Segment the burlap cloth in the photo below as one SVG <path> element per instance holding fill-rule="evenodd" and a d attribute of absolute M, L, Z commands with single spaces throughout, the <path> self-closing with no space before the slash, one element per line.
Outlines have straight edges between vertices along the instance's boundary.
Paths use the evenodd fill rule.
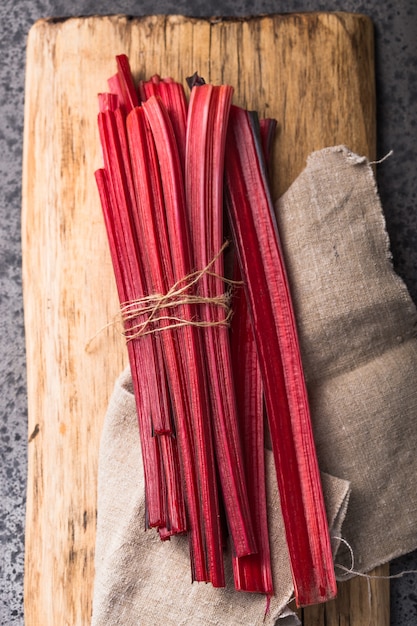
<path fill-rule="evenodd" d="M 361 573 L 417 548 L 417 371 L 416 310 L 402 281 L 393 271 L 383 215 L 370 163 L 341 146 L 315 152 L 309 157 L 306 168 L 277 204 L 277 215 L 294 301 L 327 509 L 333 538 L 342 536 L 349 549 L 335 539 L 336 574 L 345 575 L 339 564 L 352 569 Z M 284 624 L 297 622 L 284 609 L 293 592 L 271 452 L 267 451 L 268 496 L 275 592 L 267 615 L 263 596 L 234 592 L 230 566 L 227 565 L 227 589 L 213 589 L 210 584 L 191 583 L 188 548 L 184 537 L 161 543 L 153 531 L 144 531 L 144 490 L 135 406 L 128 369 L 117 381 L 105 420 L 100 450 L 96 566 L 92 625 L 134 626 L 238 626 L 273 625 L 280 615 Z"/>

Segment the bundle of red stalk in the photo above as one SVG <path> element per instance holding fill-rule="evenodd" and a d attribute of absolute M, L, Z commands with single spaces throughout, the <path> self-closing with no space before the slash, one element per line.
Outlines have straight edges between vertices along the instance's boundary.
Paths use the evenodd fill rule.
<path fill-rule="evenodd" d="M 147 528 L 155 527 L 163 541 L 178 533 L 188 533 L 192 579 L 224 587 L 224 546 L 231 541 L 235 588 L 273 595 L 266 498 L 264 456 L 264 409 L 269 427 L 297 604 L 306 605 L 326 601 L 336 595 L 332 555 L 293 311 L 265 169 L 274 121 L 258 121 L 256 115 L 231 104 L 233 87 L 207 85 L 195 75 L 189 82 L 191 91 L 188 103 L 182 84 L 156 76 L 135 85 L 126 55 L 116 56 L 118 71 L 109 81 L 111 94 L 100 94 L 98 122 L 105 166 L 96 175 L 121 307 L 137 407 L 146 487 Z M 237 259 L 232 281 L 226 277 L 224 231 L 226 222 L 232 234 L 227 254 Z"/>

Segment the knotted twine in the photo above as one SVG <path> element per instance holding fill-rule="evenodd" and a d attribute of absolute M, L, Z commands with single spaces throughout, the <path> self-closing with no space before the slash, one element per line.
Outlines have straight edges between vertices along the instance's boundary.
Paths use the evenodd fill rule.
<path fill-rule="evenodd" d="M 147 335 L 191 325 L 202 328 L 210 326 L 221 326 L 228 327 L 233 313 L 230 306 L 231 296 L 231 287 L 239 285 L 239 281 L 235 281 L 219 275 L 210 269 L 227 248 L 229 242 L 225 241 L 218 252 L 204 268 L 190 273 L 173 284 L 166 293 L 154 293 L 123 303 L 120 311 L 126 339 L 130 341 Z M 209 275 L 229 286 L 229 290 L 225 292 L 208 296 L 194 291 L 198 290 L 200 282 Z M 191 317 L 185 314 L 184 307 L 188 305 L 203 305 L 219 308 L 217 315 L 212 315 L 210 320 L 204 320 L 199 317 Z M 180 311 L 184 312 L 183 316 L 179 315 Z"/>
<path fill-rule="evenodd" d="M 414 424 L 417 411 L 417 369 L 416 310 L 403 283 L 393 271 L 385 225 L 372 171 L 367 160 L 340 146 L 312 153 L 305 169 L 277 204 L 277 216 L 297 320 L 319 461 L 323 474 L 323 489 L 333 537 L 342 537 L 336 559 L 349 570 L 353 553 L 357 572 L 363 572 L 417 548 L 417 431 Z M 265 624 L 273 626 L 293 593 L 271 453 L 267 450 L 267 480 L 275 589 L 269 613 L 265 616 L 265 600 L 257 595 L 234 592 L 229 568 L 227 589 L 214 589 L 209 585 L 190 582 L 188 549 L 183 537 L 163 543 L 153 533 L 143 531 L 144 499 L 140 452 L 137 439 L 136 411 L 128 371 L 118 380 L 105 420 L 99 460 L 98 515 L 93 625 L 189 626 L 236 626 Z"/>

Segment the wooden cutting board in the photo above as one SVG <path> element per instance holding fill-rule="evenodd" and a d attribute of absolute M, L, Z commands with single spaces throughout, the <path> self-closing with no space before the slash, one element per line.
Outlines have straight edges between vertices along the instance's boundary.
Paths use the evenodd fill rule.
<path fill-rule="evenodd" d="M 249 19 L 199 20 L 176 16 L 154 16 L 137 19 L 120 16 L 41 20 L 33 26 L 28 37 L 23 180 L 23 268 L 29 411 L 29 465 L 27 503 L 25 585 L 26 626 L 86 625 L 90 623 L 94 564 L 97 459 L 102 422 L 115 379 L 128 362 L 123 340 L 109 323 L 119 308 L 93 171 L 102 164 L 96 124 L 97 93 L 106 89 L 106 80 L 115 70 L 114 54 L 126 53 L 138 78 L 158 73 L 182 80 L 196 70 L 209 81 L 235 85 L 235 103 L 258 110 L 261 115 L 276 117 L 280 123 L 274 158 L 274 197 L 282 194 L 303 168 L 310 151 L 342 142 L 358 153 L 375 157 L 375 111 L 373 33 L 371 22 L 361 15 L 312 13 L 269 16 Z M 360 579 L 341 587 L 339 601 L 303 612 L 304 624 L 372 624 L 389 624 L 388 588 L 386 581 L 371 581 L 372 599 L 369 603 L 368 582 Z"/>

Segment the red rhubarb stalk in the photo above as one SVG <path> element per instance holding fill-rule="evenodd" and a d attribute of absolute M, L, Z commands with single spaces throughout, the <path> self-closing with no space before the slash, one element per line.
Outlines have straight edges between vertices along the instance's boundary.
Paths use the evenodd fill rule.
<path fill-rule="evenodd" d="M 128 154 L 123 115 L 119 109 L 115 111 L 109 110 L 99 113 L 98 120 L 99 130 L 102 144 L 105 167 L 108 173 L 112 192 L 114 197 L 115 217 L 120 231 L 119 236 L 124 246 L 126 270 L 128 278 L 127 289 L 127 299 L 122 305 L 133 302 L 147 295 L 146 277 L 138 256 L 138 244 L 134 221 L 134 193 L 132 176 Z M 144 371 L 143 376 L 154 379 L 149 381 L 149 393 L 151 397 L 152 417 L 155 432 L 170 432 L 171 428 L 169 407 L 163 368 L 160 363 L 160 357 L 157 346 L 150 335 L 144 339 L 140 346 L 134 346 L 138 353 L 137 358 L 141 358 Z M 128 337 L 135 334 L 134 321 L 130 319 L 127 331 Z"/>
<path fill-rule="evenodd" d="M 161 537 L 166 538 L 178 534 L 186 532 L 187 526 L 184 494 L 182 485 L 177 438 L 169 434 L 154 437 L 158 445 L 163 473 L 165 492 L 165 524 L 158 525 L 158 531 Z"/>
<path fill-rule="evenodd" d="M 179 386 L 171 386 L 173 402 L 176 407 L 177 431 L 181 444 L 180 448 L 187 456 L 187 463 L 192 464 L 189 458 L 193 453 L 198 481 L 196 485 L 184 475 L 190 521 L 189 526 L 193 566 L 193 579 L 198 580 L 210 580 L 214 586 L 224 586 L 224 578 L 219 508 L 212 444 L 211 424 L 208 412 L 204 369 L 198 330 L 190 323 L 195 317 L 195 306 L 181 303 L 178 307 L 178 315 L 187 322 L 173 334 L 177 337 L 177 362 Z M 165 238 L 162 246 L 164 259 L 167 255 L 166 249 L 170 250 L 170 266 L 165 268 L 165 274 L 154 274 L 155 286 L 159 289 L 166 287 L 166 280 L 172 285 L 186 278 L 192 269 L 185 206 L 182 169 L 172 124 L 167 111 L 161 100 L 153 96 L 141 106 L 147 118 L 145 126 L 141 120 L 141 109 L 136 109 L 129 117 L 129 128 L 132 138 L 131 147 L 137 190 L 143 189 L 141 182 L 146 174 L 142 169 L 159 164 L 159 175 L 153 171 L 153 181 L 161 180 L 154 188 L 158 194 L 162 192 L 162 198 L 151 206 L 158 211 L 157 224 L 160 229 L 147 229 L 147 236 L 154 237 L 153 244 L 158 246 L 157 239 Z M 151 159 L 145 154 L 137 159 L 133 155 L 139 146 L 145 146 L 147 123 L 154 143 L 146 143 Z M 147 219 L 151 219 L 148 201 L 141 203 Z M 170 336 L 171 332 L 162 332 L 162 338 Z"/>
<path fill-rule="evenodd" d="M 232 557 L 235 588 L 240 591 L 257 592 L 270 595 L 274 593 L 273 585 L 268 527 L 265 468 L 264 407 L 262 382 L 254 337 L 247 307 L 245 294 L 242 288 L 236 291 L 233 300 L 233 316 L 231 326 L 231 349 L 240 429 L 242 436 L 248 494 L 254 532 L 257 539 L 257 553 L 242 557 Z M 237 269 L 235 281 L 241 281 L 240 273 Z"/>
<path fill-rule="evenodd" d="M 157 527 L 166 524 L 163 493 L 164 487 L 159 451 L 156 439 L 152 435 L 152 425 L 150 417 L 148 389 L 143 377 L 138 370 L 138 362 L 133 343 L 129 343 L 128 348 L 137 409 L 145 482 L 146 520 L 146 527 Z M 128 281 L 125 270 L 123 242 L 120 241 L 120 226 L 116 223 L 117 215 L 111 193 L 107 173 L 104 169 L 98 169 L 95 174 L 105 222 L 118 293 L 120 301 L 125 301 L 128 296 Z"/>
<path fill-rule="evenodd" d="M 160 97 L 168 112 L 173 128 L 179 152 L 180 161 L 182 165 L 185 163 L 185 147 L 188 104 L 184 89 L 182 84 L 175 81 L 171 77 L 163 78 L 156 74 L 149 80 L 139 82 L 139 93 L 143 102 L 153 95 Z"/>
<path fill-rule="evenodd" d="M 192 237 L 193 259 L 195 267 L 202 268 L 213 262 L 209 272 L 204 274 L 198 288 L 198 294 L 208 299 L 225 296 L 224 269 L 223 255 L 219 254 L 223 244 L 223 183 L 224 151 L 228 117 L 233 90 L 230 86 L 204 85 L 193 87 L 191 93 L 187 126 L 186 160 L 185 175 L 188 216 Z M 239 432 L 233 381 L 228 327 L 226 321 L 227 310 L 207 302 L 199 306 L 201 318 L 207 326 L 202 333 L 207 357 L 207 368 L 215 434 L 216 455 L 229 531 L 232 539 L 234 555 L 242 556 L 256 552 L 256 547 L 247 495 L 242 449 Z"/>
<path fill-rule="evenodd" d="M 118 102 L 118 107 L 122 110 L 125 115 L 126 113 L 126 108 L 124 105 L 124 100 L 121 83 L 118 72 L 116 74 L 110 77 L 107 82 L 110 91 L 110 95 L 116 97 Z M 114 110 L 116 109 L 111 109 Z"/>
<path fill-rule="evenodd" d="M 256 554 L 240 557 L 233 557 L 233 570 L 236 590 L 265 593 L 269 596 L 274 594 L 272 573 L 268 521 L 265 468 L 264 406 L 262 380 L 253 332 L 244 291 L 240 289 L 235 291 L 233 301 L 233 314 L 231 326 L 231 343 L 233 370 L 235 382 L 240 431 L 242 435 L 248 495 L 254 531 L 257 541 L 258 550 Z M 276 119 L 260 119 L 260 130 L 263 152 L 266 164 L 270 161 L 276 124 Z M 238 263 L 234 262 L 234 279 L 236 283 L 242 282 Z"/>
<path fill-rule="evenodd" d="M 140 249 L 142 237 L 142 226 L 138 219 L 138 208 L 136 204 L 136 194 L 133 179 L 131 162 L 126 131 L 126 118 L 120 108 L 114 112 L 117 133 L 120 146 L 120 151 L 125 178 L 125 194 L 126 210 L 130 216 L 137 258 L 137 262 L 142 269 L 143 277 L 143 285 L 141 291 L 144 295 L 152 292 L 152 280 L 147 263 L 143 263 L 142 258 L 149 253 Z M 155 394 L 152 399 L 154 406 L 152 417 L 154 434 L 172 434 L 172 427 L 170 405 L 166 384 L 164 363 L 158 336 L 153 335 L 145 338 L 141 347 L 144 354 L 144 366 L 146 367 L 147 359 L 154 363 L 156 381 L 152 388 Z M 133 304 L 128 310 L 135 309 L 137 305 Z"/>
<path fill-rule="evenodd" d="M 114 93 L 99 93 L 98 96 L 99 111 L 102 112 L 108 110 L 115 111 L 119 106 L 119 97 Z"/>
<path fill-rule="evenodd" d="M 272 147 L 275 134 L 277 126 L 277 121 L 272 118 L 261 118 L 259 121 L 261 140 L 264 158 L 266 167 L 269 174 L 271 170 L 271 163 Z"/>
<path fill-rule="evenodd" d="M 119 86 L 123 99 L 122 103 L 127 113 L 134 107 L 139 105 L 139 99 L 135 84 L 132 75 L 129 60 L 127 56 L 123 54 L 116 56 L 118 81 Z"/>
<path fill-rule="evenodd" d="M 117 242 L 116 248 L 124 276 L 124 290 L 120 293 L 121 303 L 132 302 L 146 295 L 146 278 L 138 254 L 138 244 L 134 226 L 134 200 L 132 196 L 133 186 L 125 133 L 124 119 L 119 109 L 114 112 L 108 110 L 99 114 L 99 127 L 105 164 L 109 175 L 109 194 L 112 202 L 106 206 L 112 212 L 109 219 L 114 223 L 113 236 Z M 165 371 L 153 336 L 142 337 L 140 343 L 135 339 L 135 317 L 125 320 L 125 328 L 128 338 L 128 348 L 140 424 L 140 429 L 145 439 L 143 450 L 144 463 L 146 463 L 149 447 L 147 437 L 153 435 L 157 432 L 171 433 L 170 407 L 166 390 Z M 163 515 L 154 516 L 149 504 L 148 521 L 150 526 L 165 526 L 180 532 L 185 531 L 186 525 L 184 504 L 180 486 L 180 477 L 178 472 L 164 478 L 173 486 L 165 498 L 166 490 L 161 482 L 161 497 L 167 508 Z M 159 448 L 156 441 L 151 442 L 159 456 L 161 451 L 171 455 L 176 453 L 173 439 L 170 448 L 166 446 Z M 161 458 L 161 481 L 164 477 L 163 468 L 169 466 L 169 460 Z M 147 476 L 149 480 L 149 470 Z"/>
<path fill-rule="evenodd" d="M 246 292 L 262 375 L 267 414 L 272 443 L 297 605 L 306 605 L 326 601 L 337 595 L 330 541 L 306 390 L 290 293 L 262 157 L 256 121 L 249 112 L 233 106 L 231 110 L 225 162 L 228 208 Z"/>
<path fill-rule="evenodd" d="M 166 231 L 166 223 L 158 164 L 150 133 L 143 108 L 134 108 L 128 117 L 127 121 L 129 144 L 138 210 L 136 227 L 140 237 L 140 252 L 141 260 L 150 275 L 151 294 L 164 294 L 167 290 L 167 285 L 172 275 L 170 252 Z M 176 425 L 176 433 L 180 444 L 183 481 L 188 494 L 186 494 L 194 574 L 197 580 L 206 580 L 208 576 L 204 553 L 204 544 L 201 535 L 201 526 L 196 471 L 193 454 L 191 428 L 188 421 L 189 413 L 184 367 L 181 361 L 177 334 L 163 331 L 155 335 L 161 343 L 166 366 Z M 170 328 L 169 319 L 159 321 L 160 328 Z M 167 534 L 166 530 L 161 529 L 161 537 L 166 538 Z M 157 315 L 164 317 L 165 311 L 163 307 Z"/>

